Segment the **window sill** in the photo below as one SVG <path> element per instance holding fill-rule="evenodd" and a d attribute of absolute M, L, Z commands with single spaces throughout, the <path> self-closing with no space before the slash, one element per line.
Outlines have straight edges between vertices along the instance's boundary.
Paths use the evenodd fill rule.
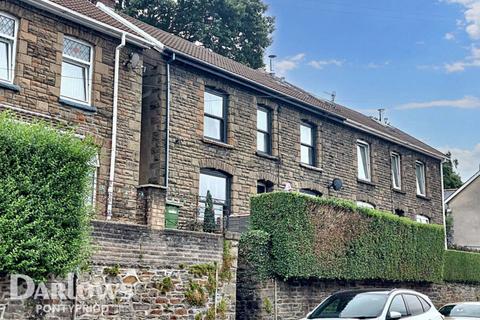
<path fill-rule="evenodd" d="M 258 151 L 256 151 L 256 155 L 260 157 L 261 157 L 271 160 L 275 161 L 279 161 L 279 157 L 268 154 Z"/>
<path fill-rule="evenodd" d="M 304 163 L 299 163 L 300 167 L 308 169 L 314 171 L 322 173 L 323 171 L 323 169 L 318 167 L 309 165 Z"/>
<path fill-rule="evenodd" d="M 15 92 L 19 92 L 21 88 L 19 88 L 21 87 L 12 83 L 9 83 L 0 81 L 0 87 L 1 89 L 5 89 L 10 90 Z"/>
<path fill-rule="evenodd" d="M 59 98 L 59 102 L 64 105 L 78 109 L 83 111 L 95 113 L 97 110 L 94 106 L 77 102 L 72 101 L 64 98 Z"/>
<path fill-rule="evenodd" d="M 365 180 L 357 178 L 357 182 L 361 184 L 364 184 L 372 187 L 376 187 L 376 184 L 375 184 L 370 181 Z"/>
<path fill-rule="evenodd" d="M 203 136 L 202 140 L 204 143 L 213 145 L 229 149 L 234 149 L 234 146 L 223 142 L 211 139 L 204 137 Z"/>
<path fill-rule="evenodd" d="M 396 188 L 392 188 L 392 192 L 393 191 L 400 194 L 405 195 L 406 193 L 406 192 L 400 189 Z"/>
<path fill-rule="evenodd" d="M 420 199 L 427 200 L 425 201 L 429 201 L 432 199 L 424 195 L 416 194 L 416 197 Z"/>

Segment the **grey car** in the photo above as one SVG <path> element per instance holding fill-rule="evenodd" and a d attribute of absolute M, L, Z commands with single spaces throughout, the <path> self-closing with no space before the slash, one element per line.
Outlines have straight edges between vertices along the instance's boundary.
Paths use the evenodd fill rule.
<path fill-rule="evenodd" d="M 463 302 L 459 303 L 454 303 L 448 304 L 439 309 L 439 312 L 447 319 L 462 320 L 466 319 L 464 320 L 480 319 L 480 302 Z"/>
<path fill-rule="evenodd" d="M 412 290 L 400 289 L 372 289 L 368 290 L 358 290 L 344 291 L 334 294 L 326 299 L 303 319 L 370 319 L 393 320 L 405 318 L 411 320 L 443 320 L 443 316 L 438 312 L 428 297 L 422 294 Z"/>

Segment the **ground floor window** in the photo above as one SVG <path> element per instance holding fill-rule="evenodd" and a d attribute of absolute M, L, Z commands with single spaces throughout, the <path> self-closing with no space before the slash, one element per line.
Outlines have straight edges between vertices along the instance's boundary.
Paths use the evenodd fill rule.
<path fill-rule="evenodd" d="M 321 197 L 322 195 L 322 193 L 316 190 L 309 189 L 305 188 L 301 189 L 298 191 L 303 194 L 312 196 L 317 197 Z"/>
<path fill-rule="evenodd" d="M 430 224 L 430 218 L 426 216 L 422 215 L 416 215 L 416 221 L 423 224 Z"/>
<path fill-rule="evenodd" d="M 375 206 L 372 204 L 367 202 L 361 201 L 357 201 L 356 203 L 358 207 L 364 208 L 375 209 Z"/>
<path fill-rule="evenodd" d="M 268 193 L 273 191 L 274 184 L 273 183 L 273 182 L 265 180 L 258 180 L 257 183 L 257 194 Z"/>
<path fill-rule="evenodd" d="M 225 215 L 228 215 L 229 205 L 229 201 L 230 179 L 228 175 L 218 170 L 206 169 L 202 169 L 200 174 L 199 189 L 199 201 L 198 220 L 203 221 L 207 195 L 208 191 L 212 196 L 213 204 L 215 215 L 215 219 L 218 226 L 222 225 L 222 220 Z"/>

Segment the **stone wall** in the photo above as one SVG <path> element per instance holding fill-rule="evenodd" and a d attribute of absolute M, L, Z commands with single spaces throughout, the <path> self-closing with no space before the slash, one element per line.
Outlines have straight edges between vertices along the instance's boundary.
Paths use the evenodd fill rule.
<path fill-rule="evenodd" d="M 25 121 L 43 120 L 63 128 L 71 128 L 81 137 L 91 136 L 99 147 L 99 162 L 96 198 L 96 210 L 99 217 L 106 215 L 107 193 L 110 163 L 115 49 L 121 39 L 116 39 L 79 25 L 15 0 L 0 1 L 0 11 L 5 12 L 17 18 L 19 23 L 14 84 L 18 86 L 19 91 L 0 86 L 0 111 L 9 110 Z M 118 130 L 117 155 L 113 210 L 113 220 L 137 222 L 142 221 L 142 214 L 137 214 L 136 196 L 139 179 L 141 110 L 142 77 L 139 72 L 122 67 L 120 73 L 120 83 L 118 113 Z M 69 106 L 60 101 L 60 95 L 63 41 L 65 35 L 87 42 L 93 47 L 93 62 L 91 95 L 92 99 L 91 107 L 96 111 L 90 112 Z M 121 52 L 121 65 L 128 61 L 130 53 L 135 52 L 143 56 L 141 49 L 129 44 Z"/>
<path fill-rule="evenodd" d="M 76 299 L 60 299 L 9 301 L 9 279 L 4 277 L 0 279 L 0 309 L 6 305 L 5 319 L 41 319 L 42 311 L 45 319 L 72 319 L 73 309 L 78 319 L 215 319 L 206 317 L 207 312 L 214 310 L 212 306 L 217 305 L 217 319 L 235 319 L 236 286 L 236 263 L 238 236 L 231 234 L 224 237 L 218 235 L 172 230 L 156 231 L 144 226 L 110 223 L 96 221 L 94 225 L 93 236 L 93 256 L 90 270 L 81 273 L 75 283 Z M 186 297 L 192 282 L 206 294 L 201 305 L 192 305 Z M 216 264 L 218 272 L 204 272 L 206 266 Z M 226 273 L 225 256 L 233 257 Z M 70 283 L 66 279 L 58 281 L 68 288 Z M 35 312 L 36 308 L 42 304 L 47 307 L 39 308 L 40 312 Z M 230 249 L 224 250 L 225 243 L 231 245 Z"/>
<path fill-rule="evenodd" d="M 239 268 L 238 273 L 236 316 L 238 320 L 261 319 L 297 320 L 302 318 L 326 298 L 333 293 L 344 290 L 370 288 L 383 288 L 392 289 L 397 288 L 412 289 L 429 296 L 437 309 L 447 303 L 462 301 L 480 301 L 480 285 L 453 283 L 438 283 L 440 284 L 373 281 L 323 281 L 319 280 L 295 281 L 270 280 L 262 282 L 255 281 L 246 271 Z"/>
<path fill-rule="evenodd" d="M 180 221 L 192 220 L 196 211 L 200 169 L 207 168 L 220 170 L 231 176 L 231 211 L 233 215 L 245 215 L 249 213 L 249 197 L 256 193 L 257 180 L 271 181 L 276 189 L 281 189 L 288 181 L 296 191 L 302 188 L 312 189 L 327 195 L 372 203 L 378 209 L 390 211 L 401 210 L 412 219 L 417 214 L 427 215 L 434 223 L 443 224 L 440 170 L 439 161 L 404 147 L 361 132 L 328 119 L 301 111 L 297 108 L 236 84 L 184 65 L 174 61 L 172 65 L 171 79 L 170 166 L 168 199 L 181 204 Z M 204 91 L 207 86 L 228 94 L 227 143 L 220 143 L 203 138 Z M 153 104 L 144 105 L 144 110 L 152 107 L 151 127 L 156 134 L 148 136 L 153 140 L 148 145 L 149 152 L 158 156 L 148 163 L 151 181 L 163 181 L 158 175 L 162 162 L 159 155 L 164 154 L 164 135 L 157 130 L 163 127 L 164 114 L 158 110 L 164 107 L 166 96 L 164 92 L 158 94 L 159 99 Z M 256 108 L 259 103 L 273 110 L 272 156 L 262 156 L 256 153 Z M 300 164 L 300 124 L 303 119 L 315 125 L 317 150 L 316 167 L 311 167 Z M 363 183 L 357 180 L 356 147 L 357 138 L 370 142 L 372 163 L 372 183 Z M 401 154 L 403 191 L 393 190 L 391 182 L 390 151 Z M 415 160 L 426 162 L 427 197 L 416 196 Z M 343 179 L 344 187 L 339 193 L 328 189 L 328 185 L 337 177 Z M 165 70 L 165 61 L 148 56 L 145 63 L 156 65 L 158 70 Z M 156 79 L 164 85 L 166 80 Z"/>

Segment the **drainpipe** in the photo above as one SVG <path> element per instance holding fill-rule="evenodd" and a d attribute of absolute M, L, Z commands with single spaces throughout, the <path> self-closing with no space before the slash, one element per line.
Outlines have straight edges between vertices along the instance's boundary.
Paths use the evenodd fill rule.
<path fill-rule="evenodd" d="M 112 216 L 113 199 L 113 195 L 115 172 L 116 155 L 117 143 L 117 132 L 118 110 L 118 98 L 119 84 L 120 62 L 120 57 L 121 49 L 125 46 L 126 42 L 126 33 L 122 33 L 121 44 L 116 47 L 115 56 L 115 66 L 114 85 L 113 108 L 112 129 L 111 150 L 110 165 L 109 180 L 108 193 L 107 216 L 107 220 L 110 220 Z"/>
<path fill-rule="evenodd" d="M 444 186 L 443 167 L 443 163 L 444 163 L 448 160 L 444 159 L 443 159 L 440 164 L 441 183 L 442 201 L 442 211 L 443 223 L 444 235 L 445 239 L 444 242 L 445 250 L 448 250 L 447 231 L 446 228 L 446 218 L 445 203 Z"/>
<path fill-rule="evenodd" d="M 166 65 L 167 71 L 167 95 L 166 100 L 167 98 L 166 105 L 166 132 L 165 155 L 165 181 L 164 186 L 168 197 L 169 175 L 169 168 L 170 146 L 170 120 L 171 98 L 171 77 L 170 66 L 176 59 L 176 54 L 173 52 L 171 58 L 167 61 Z"/>

